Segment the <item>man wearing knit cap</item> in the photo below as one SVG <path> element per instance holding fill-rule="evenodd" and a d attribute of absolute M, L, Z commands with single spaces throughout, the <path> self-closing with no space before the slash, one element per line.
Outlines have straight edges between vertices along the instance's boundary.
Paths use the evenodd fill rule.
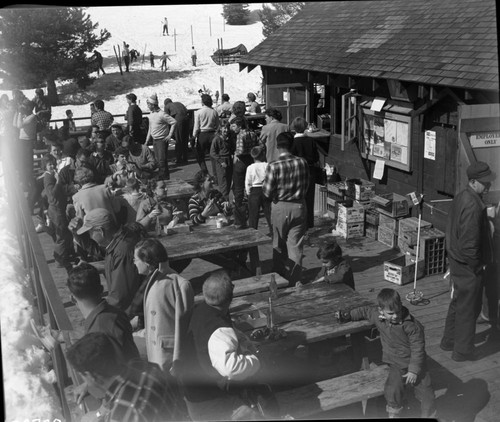
<path fill-rule="evenodd" d="M 171 140 L 177 123 L 175 119 L 167 114 L 159 108 L 157 94 L 152 94 L 147 100 L 147 105 L 151 113 L 148 117 L 149 119 L 149 128 L 146 140 L 146 145 L 152 138 L 154 152 L 159 168 L 159 173 L 158 178 L 161 180 L 166 180 L 170 179 L 167 159 L 168 149 L 168 142 Z"/>
<path fill-rule="evenodd" d="M 486 206 L 482 199 L 482 195 L 487 193 L 495 176 L 485 162 L 474 162 L 467 168 L 468 186 L 454 198 L 448 217 L 448 222 L 446 230 L 446 247 L 449 261 L 451 281 L 453 285 L 453 296 L 449 306 L 443 337 L 440 346 L 444 351 L 452 351 L 452 359 L 458 362 L 477 360 L 474 343 L 476 321 L 479 315 L 481 307 L 481 296 L 485 266 L 492 260 L 491 240 L 486 212 Z"/>

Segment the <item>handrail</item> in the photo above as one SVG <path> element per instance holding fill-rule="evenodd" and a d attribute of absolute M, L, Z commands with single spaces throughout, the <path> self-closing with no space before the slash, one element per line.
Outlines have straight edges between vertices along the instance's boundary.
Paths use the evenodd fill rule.
<path fill-rule="evenodd" d="M 16 178 L 16 172 L 10 154 L 10 150 L 4 148 L 3 163 L 7 198 L 15 225 L 15 229 L 24 265 L 29 277 L 29 281 L 35 300 L 34 306 L 38 311 L 36 315 L 39 324 L 45 324 L 47 314 L 48 323 L 52 329 L 59 330 L 72 331 L 73 327 L 66 312 L 47 263 L 45 255 L 33 223 L 26 199 L 20 188 L 20 184 Z M 55 388 L 60 400 L 61 408 L 66 421 L 71 421 L 71 414 L 65 394 L 65 389 L 68 372 L 65 358 L 61 347 L 58 343 L 51 352 L 54 369 L 57 381 Z M 65 334 L 66 339 L 70 337 Z"/>

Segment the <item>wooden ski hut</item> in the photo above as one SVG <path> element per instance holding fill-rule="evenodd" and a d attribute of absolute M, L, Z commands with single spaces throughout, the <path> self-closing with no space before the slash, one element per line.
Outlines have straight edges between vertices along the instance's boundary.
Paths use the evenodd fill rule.
<path fill-rule="evenodd" d="M 495 4 L 493 0 L 382 0 L 377 1 L 335 1 L 306 3 L 305 7 L 288 22 L 240 59 L 240 70 L 261 67 L 265 85 L 266 106 L 279 108 L 287 123 L 297 116 L 302 116 L 330 133 L 320 144 L 324 162 L 335 165 L 343 178 L 363 178 L 374 182 L 377 193 L 396 193 L 404 195 L 414 191 L 424 194 L 423 218 L 443 230 L 451 198 L 467 184 L 465 169 L 472 161 L 486 161 L 497 174 L 500 169 L 500 119 L 497 28 Z M 497 203 L 500 198 L 500 177 L 494 181 L 486 202 Z M 384 167 L 380 181 L 372 178 L 376 162 Z"/>

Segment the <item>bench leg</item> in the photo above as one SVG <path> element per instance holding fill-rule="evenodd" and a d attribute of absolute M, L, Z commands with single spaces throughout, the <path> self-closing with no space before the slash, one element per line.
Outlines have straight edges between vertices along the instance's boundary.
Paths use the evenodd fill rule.
<path fill-rule="evenodd" d="M 362 358 L 361 370 L 368 370 L 370 367 L 368 357 L 364 356 Z M 367 400 L 362 400 L 362 408 L 363 414 L 365 417 L 366 412 L 367 402 Z"/>

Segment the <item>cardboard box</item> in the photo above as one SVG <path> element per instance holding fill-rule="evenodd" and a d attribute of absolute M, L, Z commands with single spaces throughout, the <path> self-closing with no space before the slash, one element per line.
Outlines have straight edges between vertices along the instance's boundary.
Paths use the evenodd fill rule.
<path fill-rule="evenodd" d="M 339 196 L 343 197 L 346 193 L 347 188 L 345 182 L 338 182 L 334 183 L 328 183 L 327 186 L 327 190 L 332 193 Z"/>
<path fill-rule="evenodd" d="M 338 219 L 341 219 L 348 223 L 364 222 L 365 216 L 365 208 L 355 203 L 353 203 L 351 207 L 347 207 L 346 205 L 342 204 L 338 204 Z"/>
<path fill-rule="evenodd" d="M 414 281 L 415 273 L 415 263 L 413 259 L 406 255 L 402 255 L 394 259 L 384 262 L 384 279 L 398 285 L 404 285 Z M 417 268 L 417 279 L 424 277 L 425 267 L 424 259 L 419 258 Z"/>
<path fill-rule="evenodd" d="M 404 196 L 394 193 L 388 193 L 390 194 L 375 195 L 372 199 L 372 203 L 374 203 L 377 210 L 378 210 L 382 213 L 391 217 L 400 217 L 408 215 L 410 205 L 411 203 L 409 199 Z"/>
<path fill-rule="evenodd" d="M 357 200 L 363 201 L 370 200 L 375 194 L 375 184 L 367 180 L 359 178 L 360 179 L 350 179 L 346 180 L 347 188 L 347 195 Z"/>
<path fill-rule="evenodd" d="M 344 220 L 339 218 L 337 221 L 336 230 L 338 232 L 342 235 L 342 237 L 346 239 L 364 237 L 364 222 L 359 222 L 349 223 Z"/>
<path fill-rule="evenodd" d="M 397 236 L 394 232 L 387 228 L 379 226 L 378 229 L 378 236 L 377 240 L 387 246 L 391 248 L 395 248 L 397 245 Z"/>

